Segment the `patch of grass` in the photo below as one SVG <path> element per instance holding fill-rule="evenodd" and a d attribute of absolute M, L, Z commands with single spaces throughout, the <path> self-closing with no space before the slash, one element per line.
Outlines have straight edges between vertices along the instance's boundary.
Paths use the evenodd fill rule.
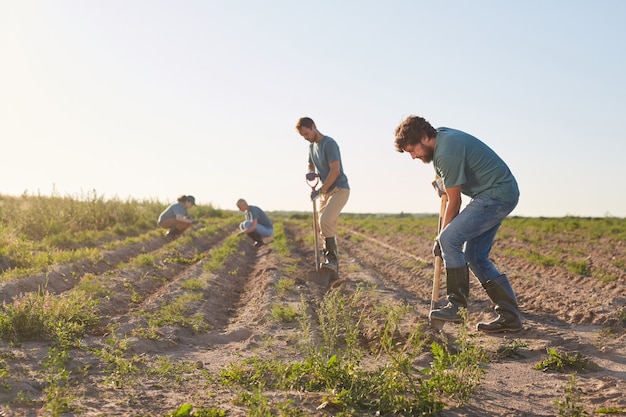
<path fill-rule="evenodd" d="M 53 295 L 46 291 L 41 290 L 35 293 L 27 293 L 15 298 L 12 303 L 5 305 L 0 313 L 0 337 L 9 343 L 18 343 L 30 340 L 52 340 L 63 346 L 73 346 L 78 344 L 80 337 L 100 322 L 96 307 L 98 302 L 81 290 L 70 291 L 59 296 Z"/>
<path fill-rule="evenodd" d="M 564 389 L 565 396 L 559 400 L 554 400 L 554 404 L 557 410 L 558 416 L 569 417 L 580 417 L 587 416 L 588 414 L 580 403 L 582 392 L 578 387 L 576 373 L 572 373 Z"/>
<path fill-rule="evenodd" d="M 123 287 L 128 289 L 129 290 L 131 294 L 131 299 L 130 297 L 131 302 L 138 304 L 142 302 L 143 301 L 143 297 L 136 291 L 134 287 L 130 281 L 125 281 L 123 285 Z"/>
<path fill-rule="evenodd" d="M 593 412 L 597 414 L 626 414 L 626 408 L 614 407 L 601 407 Z"/>
<path fill-rule="evenodd" d="M 193 405 L 188 403 L 183 404 L 174 411 L 165 415 L 165 417 L 223 417 L 227 415 L 225 410 L 222 410 L 214 407 L 210 408 L 201 408 L 196 411 L 193 411 Z"/>
<path fill-rule="evenodd" d="M 281 277 L 278 281 L 274 286 L 275 289 L 278 295 L 281 296 L 285 295 L 294 290 L 295 283 L 294 279 L 285 277 Z"/>
<path fill-rule="evenodd" d="M 296 321 L 298 314 L 297 310 L 293 307 L 289 305 L 283 304 L 273 303 L 271 307 L 271 312 L 272 318 L 276 321 L 283 322 L 287 323 Z"/>
<path fill-rule="evenodd" d="M 82 291 L 86 294 L 89 294 L 96 299 L 106 297 L 112 295 L 112 291 L 105 286 L 105 280 L 102 276 L 100 277 L 96 276 L 95 274 L 87 273 L 82 278 L 80 282 L 76 285 L 75 289 Z"/>
<path fill-rule="evenodd" d="M 540 253 L 535 251 L 531 251 L 516 249 L 514 250 L 510 249 L 505 251 L 507 255 L 524 259 L 537 264 L 545 266 L 554 266 L 559 264 L 559 259 L 553 255 Z"/>
<path fill-rule="evenodd" d="M 461 403 L 467 400 L 477 385 L 482 373 L 481 362 L 485 357 L 484 352 L 472 345 L 467 330 L 462 331 L 454 352 L 443 344 L 433 343 L 432 350 L 435 359 L 432 368 L 420 369 L 416 368 L 416 359 L 426 350 L 425 338 L 418 326 L 407 334 L 402 329 L 403 318 L 412 308 L 402 305 L 373 307 L 375 301 L 369 288 L 362 286 L 353 295 L 346 295 L 334 290 L 327 293 L 317 307 L 321 340 L 314 336 L 308 307 L 303 299 L 299 319 L 303 331 L 299 346 L 304 355 L 302 360 L 287 363 L 277 360 L 254 357 L 229 364 L 220 371 L 220 381 L 226 386 L 234 386 L 245 391 L 240 391 L 238 403 L 249 406 L 251 415 L 278 415 L 278 406 L 269 404 L 263 394 L 264 390 L 319 392 L 323 395 L 323 402 L 318 408 L 322 414 L 325 409 L 337 415 L 430 415 L 442 409 L 441 397 L 451 398 Z M 364 344 L 366 338 L 380 342 L 378 348 Z M 365 356 L 375 356 L 374 361 L 363 364 Z M 302 415 L 292 408 L 290 415 Z"/>
<path fill-rule="evenodd" d="M 273 238 L 272 245 L 276 251 L 280 256 L 289 256 L 291 253 L 284 230 L 284 226 L 282 221 L 278 221 L 274 223 L 274 234 Z"/>
<path fill-rule="evenodd" d="M 353 263 L 348 265 L 342 266 L 342 270 L 346 272 L 357 272 L 361 271 L 361 266 L 355 263 Z"/>
<path fill-rule="evenodd" d="M 134 354 L 128 357 L 127 352 L 131 344 L 125 336 L 120 339 L 113 329 L 106 341 L 106 345 L 100 349 L 96 348 L 92 349 L 94 353 L 105 365 L 105 370 L 106 376 L 104 382 L 109 385 L 118 389 L 135 384 L 137 376 L 139 373 L 139 366 L 144 364 L 144 357 Z"/>
<path fill-rule="evenodd" d="M 626 261 L 623 259 L 615 259 L 611 261 L 611 264 L 616 267 L 621 269 L 626 270 Z"/>
<path fill-rule="evenodd" d="M 589 266 L 587 259 L 582 260 L 566 262 L 566 269 L 575 274 L 586 276 L 589 275 L 589 269 L 588 264 Z"/>
<path fill-rule="evenodd" d="M 467 315 L 467 309 L 461 308 L 460 313 L 463 319 L 459 334 L 454 343 L 457 347 L 455 353 L 450 352 L 446 345 L 433 342 L 432 349 L 434 359 L 431 372 L 432 376 L 429 382 L 436 389 L 455 401 L 460 405 L 466 404 L 480 383 L 484 370 L 482 364 L 488 361 L 486 352 L 480 347 L 473 344 L 468 330 Z"/>
<path fill-rule="evenodd" d="M 550 348 L 547 350 L 548 358 L 535 365 L 534 369 L 545 371 L 551 370 L 553 371 L 564 372 L 569 369 L 580 372 L 598 368 L 595 364 L 584 357 L 578 352 L 574 355 L 570 355 L 566 353 L 559 353 L 556 349 Z"/>
<path fill-rule="evenodd" d="M 602 282 L 613 282 L 617 280 L 617 278 L 612 274 L 607 272 L 601 268 L 595 268 L 593 272 L 592 273 L 592 277 Z"/>
<path fill-rule="evenodd" d="M 45 404 L 44 408 L 54 416 L 59 416 L 63 413 L 71 411 L 71 404 L 75 397 L 71 393 L 71 387 L 69 383 L 70 372 L 65 366 L 71 359 L 67 351 L 51 347 L 43 363 L 45 378 L 45 385 L 44 389 L 45 399 Z"/>
<path fill-rule="evenodd" d="M 199 291 L 203 290 L 207 288 L 207 283 L 205 280 L 198 278 L 189 278 L 185 280 L 180 284 L 182 288 L 192 291 Z"/>
<path fill-rule="evenodd" d="M 185 293 L 175 299 L 164 304 L 157 311 L 151 312 L 144 312 L 140 314 L 148 318 L 148 327 L 158 327 L 166 325 L 176 325 L 191 328 L 196 331 L 200 331 L 207 330 L 208 325 L 204 322 L 204 315 L 200 312 L 193 313 L 196 309 L 195 303 L 203 301 L 203 294 L 189 294 Z"/>
<path fill-rule="evenodd" d="M 213 272 L 220 268 L 227 259 L 234 254 L 238 252 L 239 248 L 239 242 L 240 240 L 238 235 L 234 234 L 224 240 L 221 246 L 213 249 L 210 253 L 210 257 L 208 261 L 203 265 L 203 270 L 207 272 Z"/>
<path fill-rule="evenodd" d="M 496 352 L 496 358 L 523 358 L 525 357 L 520 351 L 521 348 L 527 348 L 528 344 L 517 339 L 512 339 L 514 340 L 509 340 L 507 344 L 499 347 Z"/>
<path fill-rule="evenodd" d="M 197 363 L 181 360 L 176 360 L 169 356 L 163 355 L 159 355 L 153 360 L 145 360 L 146 367 L 141 370 L 144 374 L 153 378 L 153 385 L 158 386 L 169 387 L 170 389 L 180 387 L 186 380 L 186 376 L 192 374 L 198 367 Z"/>

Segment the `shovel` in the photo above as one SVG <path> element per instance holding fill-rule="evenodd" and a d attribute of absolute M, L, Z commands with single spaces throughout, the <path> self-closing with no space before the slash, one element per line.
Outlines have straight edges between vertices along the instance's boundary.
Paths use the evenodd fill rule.
<path fill-rule="evenodd" d="M 442 256 L 435 256 L 435 265 L 432 290 L 430 311 L 437 309 L 437 303 L 439 299 L 439 291 L 443 261 Z M 441 231 L 447 203 L 447 195 L 442 184 L 441 179 L 436 179 L 432 184 L 440 197 L 441 201 L 438 223 L 437 236 Z M 429 313 L 429 323 L 432 328 L 436 330 L 442 330 L 446 321 L 431 318 Z"/>
<path fill-rule="evenodd" d="M 315 271 L 309 271 L 308 274 L 307 281 L 312 282 L 323 287 L 328 287 L 330 275 L 329 272 L 320 267 L 321 263 L 318 238 L 320 233 L 319 229 L 317 208 L 316 199 L 312 200 L 313 208 L 314 239 L 315 253 Z M 319 176 L 316 176 L 314 180 L 307 179 L 307 183 L 311 188 L 312 193 L 315 190 L 319 182 Z"/>

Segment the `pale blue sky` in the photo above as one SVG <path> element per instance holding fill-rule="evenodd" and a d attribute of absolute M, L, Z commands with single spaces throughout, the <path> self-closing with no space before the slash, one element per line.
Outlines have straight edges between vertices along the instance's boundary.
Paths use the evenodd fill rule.
<path fill-rule="evenodd" d="M 268 0 L 216 1 L 61 0 L 57 1 L 0 0 L 0 137 L 3 151 L 0 166 L 0 194 L 84 195 L 93 191 L 106 197 L 153 199 L 171 203 L 180 194 L 194 194 L 199 202 L 234 211 L 238 197 L 267 210 L 310 210 L 309 189 L 304 180 L 308 145 L 293 128 L 299 116 L 312 116 L 321 131 L 339 142 L 352 193 L 344 212 L 438 212 L 438 199 L 431 186 L 433 167 L 394 151 L 394 129 L 404 117 L 417 113 L 435 125 L 457 128 L 479 137 L 504 158 L 518 179 L 522 194 L 515 216 L 626 216 L 626 196 L 623 183 L 626 173 L 626 0 L 465 1 Z"/>

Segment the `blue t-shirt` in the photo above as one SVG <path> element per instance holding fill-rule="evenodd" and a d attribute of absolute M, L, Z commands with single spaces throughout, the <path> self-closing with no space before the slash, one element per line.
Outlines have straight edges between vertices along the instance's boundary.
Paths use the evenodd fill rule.
<path fill-rule="evenodd" d="M 519 200 L 519 191 L 517 182 L 507 165 L 491 148 L 473 136 L 461 131 L 440 126 L 437 131 L 433 160 L 433 164 L 437 175 L 441 177 L 446 188 L 461 186 L 461 193 L 473 198 L 484 192 L 493 198 L 503 202 L 513 202 Z"/>
<path fill-rule="evenodd" d="M 273 228 L 273 224 L 267 215 L 263 210 L 256 206 L 249 206 L 246 212 L 246 221 L 253 221 L 253 219 L 257 219 L 257 223 L 262 225 L 268 228 Z"/>
<path fill-rule="evenodd" d="M 328 190 L 329 191 L 336 187 L 349 189 L 348 179 L 343 170 L 343 165 L 341 161 L 341 157 L 338 144 L 330 136 L 324 136 L 319 143 L 311 143 L 309 146 L 309 162 L 314 164 L 322 182 L 324 183 L 330 172 L 330 163 L 334 161 L 340 161 L 340 173 L 338 177 Z"/>

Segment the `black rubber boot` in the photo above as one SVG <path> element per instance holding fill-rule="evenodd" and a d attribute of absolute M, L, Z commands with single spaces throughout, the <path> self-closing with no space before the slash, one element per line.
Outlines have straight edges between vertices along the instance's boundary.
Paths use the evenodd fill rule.
<path fill-rule="evenodd" d="M 442 308 L 430 311 L 429 319 L 441 320 L 451 322 L 462 322 L 462 318 L 459 314 L 459 308 L 467 308 L 467 302 L 469 294 L 469 271 L 468 267 L 463 267 L 459 268 L 446 268 L 446 287 L 448 304 Z"/>
<path fill-rule="evenodd" d="M 477 330 L 489 333 L 504 332 L 516 332 L 522 329 L 522 324 L 515 294 L 506 275 L 503 274 L 492 280 L 487 281 L 483 286 L 491 300 L 495 305 L 495 310 L 498 315 L 496 319 L 488 323 L 482 322 L 477 324 Z"/>
<path fill-rule="evenodd" d="M 253 232 L 247 234 L 255 242 L 254 245 L 256 247 L 262 246 L 264 244 L 262 238 L 262 237 L 257 231 L 253 231 Z"/>
<path fill-rule="evenodd" d="M 166 232 L 165 237 L 169 239 L 173 239 L 179 236 L 182 232 L 175 227 L 172 227 Z"/>
<path fill-rule="evenodd" d="M 325 238 L 324 252 L 323 252 L 326 260 L 320 266 L 323 268 L 328 270 L 334 274 L 337 274 L 338 270 L 338 252 L 336 238 L 332 237 L 333 238 Z"/>

